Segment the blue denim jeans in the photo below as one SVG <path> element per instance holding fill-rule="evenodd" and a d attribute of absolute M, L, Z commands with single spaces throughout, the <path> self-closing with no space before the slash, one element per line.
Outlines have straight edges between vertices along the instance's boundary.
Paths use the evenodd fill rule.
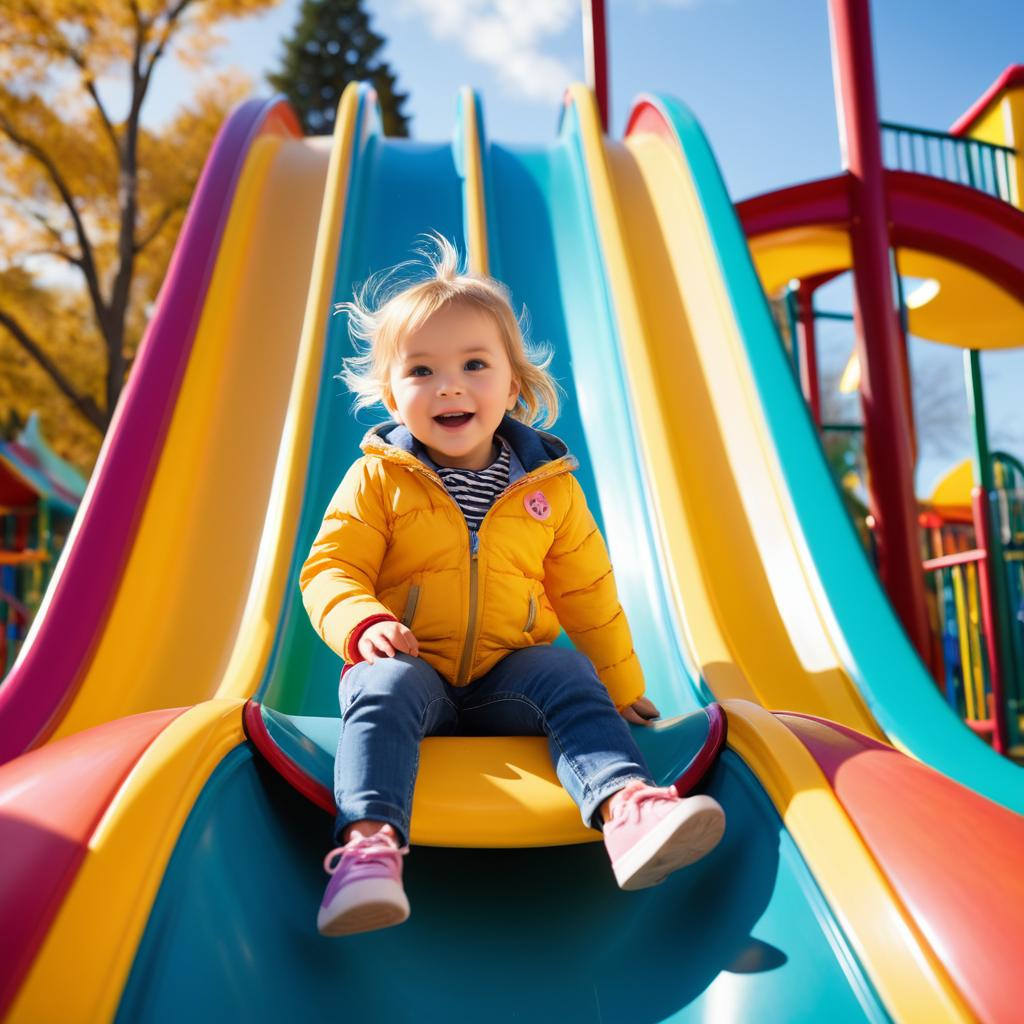
<path fill-rule="evenodd" d="M 410 815 L 421 741 L 427 735 L 546 735 L 558 778 L 579 807 L 585 825 L 601 828 L 599 809 L 604 800 L 633 779 L 653 780 L 624 719 L 620 716 L 587 657 L 573 650 L 542 644 L 508 654 L 491 671 L 463 688 L 450 685 L 424 660 L 404 654 L 357 665 L 344 673 L 341 685 L 342 724 L 335 764 L 336 842 L 350 823 L 366 819 L 392 824 L 404 843 L 408 841 Z"/>

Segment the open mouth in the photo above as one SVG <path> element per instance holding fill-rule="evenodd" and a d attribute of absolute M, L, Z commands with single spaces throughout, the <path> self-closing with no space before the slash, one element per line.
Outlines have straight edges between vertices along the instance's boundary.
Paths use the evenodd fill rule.
<path fill-rule="evenodd" d="M 466 424 L 472 419 L 474 414 L 470 412 L 461 412 L 459 413 L 446 413 L 434 417 L 434 421 L 445 427 L 452 428 L 460 427 Z"/>

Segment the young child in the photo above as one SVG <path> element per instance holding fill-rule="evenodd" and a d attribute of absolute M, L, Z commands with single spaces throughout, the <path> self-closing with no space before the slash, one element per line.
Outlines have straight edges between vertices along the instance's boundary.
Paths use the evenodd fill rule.
<path fill-rule="evenodd" d="M 321 638 L 347 662 L 341 685 L 342 726 L 335 766 L 336 847 L 324 860 L 330 877 L 316 922 L 323 935 L 343 935 L 402 923 L 410 914 L 401 879 L 421 739 L 438 734 L 547 735 L 556 772 L 589 826 L 601 829 L 617 882 L 625 890 L 651 886 L 710 851 L 724 834 L 724 813 L 710 796 L 680 798 L 672 788 L 656 788 L 626 723 L 644 725 L 660 714 L 648 698 L 604 544 L 572 471 L 578 464 L 558 437 L 529 426 L 543 415 L 545 428 L 556 418 L 559 397 L 546 365 L 527 349 L 506 289 L 493 279 L 466 274 L 451 243 L 435 235 L 430 275 L 379 300 L 372 280 L 345 309 L 353 339 L 366 347 L 341 373 L 362 408 L 381 402 L 394 419 L 370 430 L 362 442 L 363 457 L 353 464 L 333 497 L 299 577 L 305 607 Z M 562 626 L 578 650 L 551 646 Z"/>

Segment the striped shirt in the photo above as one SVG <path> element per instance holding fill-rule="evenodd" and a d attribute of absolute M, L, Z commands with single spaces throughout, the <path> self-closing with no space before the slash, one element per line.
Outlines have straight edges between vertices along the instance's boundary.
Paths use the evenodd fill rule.
<path fill-rule="evenodd" d="M 498 438 L 501 446 L 500 454 L 492 464 L 484 469 L 477 471 L 448 467 L 438 467 L 437 471 L 447 490 L 459 506 L 471 531 L 477 531 L 498 494 L 508 486 L 510 473 L 510 448 L 503 438 Z"/>

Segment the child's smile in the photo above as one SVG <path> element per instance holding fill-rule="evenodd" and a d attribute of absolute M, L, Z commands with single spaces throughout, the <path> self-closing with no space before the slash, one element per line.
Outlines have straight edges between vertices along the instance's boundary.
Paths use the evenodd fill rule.
<path fill-rule="evenodd" d="M 513 408 L 520 392 L 498 326 L 490 314 L 472 307 L 453 305 L 443 308 L 419 328 L 403 338 L 389 377 L 395 415 L 426 448 L 429 455 L 438 465 L 476 470 L 486 468 L 493 459 L 494 433 L 505 414 Z"/>
<path fill-rule="evenodd" d="M 434 417 L 435 422 L 439 423 L 444 428 L 456 431 L 469 423 L 474 415 L 472 412 L 445 412 Z"/>

